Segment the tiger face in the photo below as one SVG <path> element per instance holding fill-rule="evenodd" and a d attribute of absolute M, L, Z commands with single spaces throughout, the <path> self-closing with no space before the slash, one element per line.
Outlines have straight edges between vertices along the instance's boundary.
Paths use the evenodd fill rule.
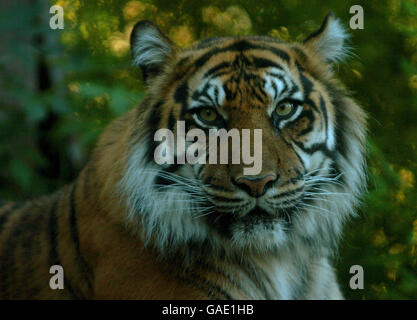
<path fill-rule="evenodd" d="M 210 38 L 202 41 L 188 49 L 180 50 L 149 21 L 138 22 L 131 36 L 132 54 L 135 64 L 141 67 L 149 89 L 144 108 L 142 127 L 133 140 L 125 174 L 120 188 L 127 199 L 130 220 L 139 218 L 145 238 L 162 248 L 187 244 L 262 252 L 279 249 L 297 241 L 325 245 L 338 238 L 343 221 L 351 214 L 364 183 L 365 114 L 347 95 L 344 89 L 334 77 L 332 63 L 342 59 L 346 53 L 345 41 L 348 37 L 339 20 L 329 14 L 318 32 L 313 33 L 304 43 L 288 43 L 269 37 Z M 189 163 L 157 165 L 153 157 L 157 143 L 153 139 L 155 130 L 164 128 L 176 133 L 178 121 L 184 121 L 186 132 L 197 127 L 208 133 L 212 129 L 261 131 L 261 166 L 256 175 L 244 175 L 246 163 L 232 163 L 233 151 L 229 148 L 229 161 L 225 163 Z M 256 149 L 251 140 L 242 141 L 252 152 Z"/>

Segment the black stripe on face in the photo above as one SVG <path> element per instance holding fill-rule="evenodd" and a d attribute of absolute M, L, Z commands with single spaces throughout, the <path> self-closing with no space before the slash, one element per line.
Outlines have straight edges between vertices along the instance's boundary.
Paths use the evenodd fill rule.
<path fill-rule="evenodd" d="M 231 64 L 228 62 L 223 62 L 213 67 L 207 71 L 205 73 L 203 78 L 209 77 L 214 75 L 216 74 L 217 76 L 217 72 L 222 71 L 225 69 L 230 68 Z"/>
<path fill-rule="evenodd" d="M 87 264 L 84 258 L 81 253 L 80 246 L 78 230 L 77 221 L 76 207 L 75 200 L 75 195 L 77 184 L 78 183 L 74 183 L 71 191 L 70 200 L 70 210 L 69 223 L 71 232 L 72 240 L 74 244 L 75 248 L 75 258 L 78 263 L 81 266 L 82 274 L 86 277 L 88 287 L 91 291 L 92 287 L 91 279 L 90 278 L 92 274 L 92 270 Z"/>
<path fill-rule="evenodd" d="M 266 68 L 276 68 L 280 70 L 283 70 L 282 66 L 273 61 L 269 60 L 270 59 L 256 57 L 252 57 L 253 63 L 253 64 L 257 69 Z"/>
<path fill-rule="evenodd" d="M 219 88 L 216 86 L 215 85 L 214 92 L 215 97 L 214 97 L 216 102 L 216 106 L 219 107 L 221 106 L 221 101 L 219 99 Z"/>
<path fill-rule="evenodd" d="M 330 87 L 331 98 L 332 104 L 334 105 L 336 121 L 335 130 L 335 142 L 336 144 L 335 149 L 340 155 L 346 159 L 350 158 L 349 157 L 348 152 L 348 142 L 346 137 L 343 131 L 345 128 L 347 123 L 350 121 L 344 110 L 346 107 L 343 102 L 339 96 L 342 96 L 342 93 L 338 92 L 338 90 Z M 338 165 L 336 161 L 334 161 L 333 166 L 336 172 L 344 174 L 340 178 L 340 182 L 344 183 L 346 178 L 345 174 Z"/>
<path fill-rule="evenodd" d="M 291 80 L 291 83 L 292 87 L 288 94 L 288 96 L 292 97 L 290 96 L 292 96 L 299 91 L 299 89 L 297 85 Z"/>
<path fill-rule="evenodd" d="M 313 144 L 311 147 L 306 147 L 301 143 L 297 141 L 293 140 L 294 143 L 301 149 L 306 153 L 310 155 L 314 154 L 314 153 L 319 151 L 323 153 L 325 155 L 334 160 L 335 156 L 335 155 L 332 151 L 327 148 L 327 144 L 326 142 Z"/>
<path fill-rule="evenodd" d="M 320 97 L 320 109 L 323 115 L 325 123 L 325 130 L 326 142 L 328 138 L 328 118 L 326 106 L 325 100 L 323 98 L 321 94 Z"/>
<path fill-rule="evenodd" d="M 277 101 L 276 100 L 278 96 L 278 88 L 275 82 L 273 81 L 271 81 L 271 85 L 274 91 L 274 96 L 273 101 Z"/>
<path fill-rule="evenodd" d="M 176 119 L 174 115 L 173 109 L 171 109 L 170 112 L 168 122 L 168 126 L 170 130 L 174 131 L 174 130 L 176 126 Z"/>
<path fill-rule="evenodd" d="M 307 54 L 301 49 L 297 47 L 293 47 L 292 49 L 299 57 L 302 62 L 304 62 L 308 60 Z"/>
<path fill-rule="evenodd" d="M 297 64 L 298 72 L 299 70 L 300 80 L 303 88 L 304 94 L 304 99 L 305 103 L 309 104 L 315 111 L 319 112 L 318 108 L 314 102 L 310 97 L 311 92 L 312 93 L 314 86 L 313 82 L 312 82 L 304 75 L 303 70 L 301 66 Z"/>
<path fill-rule="evenodd" d="M 152 129 L 150 131 L 154 133 L 158 128 L 161 120 L 161 111 L 163 103 L 162 101 L 159 102 L 150 108 L 151 109 L 148 121 L 149 124 Z M 146 160 L 151 163 L 154 162 L 154 153 L 153 151 L 157 148 L 158 144 L 157 141 L 154 141 L 153 136 L 149 138 L 149 148 L 150 152 L 148 152 L 146 156 Z"/>
<path fill-rule="evenodd" d="M 302 167 L 303 167 L 304 172 L 306 172 L 306 167 L 304 161 L 300 155 L 298 154 L 296 150 L 294 150 L 294 154 L 296 155 L 300 162 Z"/>
<path fill-rule="evenodd" d="M 303 88 L 305 99 L 307 99 L 310 95 L 312 91 L 313 87 L 313 83 L 308 79 L 305 76 L 300 66 L 298 65 L 297 65 L 300 76 L 300 80 Z"/>
<path fill-rule="evenodd" d="M 181 114 L 181 119 L 183 119 L 186 112 L 188 108 L 188 97 L 189 89 L 186 81 L 182 81 L 184 82 L 176 89 L 174 96 L 175 102 L 181 105 L 182 107 L 180 114 Z"/>

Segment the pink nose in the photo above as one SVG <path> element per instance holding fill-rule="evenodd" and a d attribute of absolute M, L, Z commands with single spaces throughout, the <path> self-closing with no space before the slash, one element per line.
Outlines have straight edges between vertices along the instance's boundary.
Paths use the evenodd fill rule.
<path fill-rule="evenodd" d="M 278 177 L 274 174 L 269 174 L 265 176 L 242 176 L 235 179 L 236 183 L 250 194 L 253 196 L 258 197 L 262 195 L 266 192 L 267 188 L 267 184 L 272 185 L 271 181 L 272 182 L 275 181 Z"/>

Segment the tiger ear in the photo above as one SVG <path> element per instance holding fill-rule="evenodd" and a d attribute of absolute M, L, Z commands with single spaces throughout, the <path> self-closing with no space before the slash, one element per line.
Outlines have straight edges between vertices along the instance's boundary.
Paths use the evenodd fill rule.
<path fill-rule="evenodd" d="M 347 45 L 347 41 L 350 36 L 341 23 L 340 19 L 336 18 L 333 12 L 330 12 L 325 18 L 320 28 L 311 34 L 304 40 L 304 44 L 310 47 L 322 57 L 328 63 L 343 61 L 349 52 L 349 48 Z"/>
<path fill-rule="evenodd" d="M 141 68 L 145 82 L 148 80 L 161 72 L 164 65 L 173 55 L 175 51 L 175 46 L 171 40 L 161 32 L 159 28 L 151 21 L 143 20 L 135 24 L 132 31 L 130 39 L 131 51 L 131 55 L 133 60 L 133 64 Z"/>

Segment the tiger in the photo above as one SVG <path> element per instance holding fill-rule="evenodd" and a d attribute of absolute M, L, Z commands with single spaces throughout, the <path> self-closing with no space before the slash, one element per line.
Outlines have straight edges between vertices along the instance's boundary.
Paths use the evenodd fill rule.
<path fill-rule="evenodd" d="M 0 298 L 5 299 L 225 299 L 279 300 L 344 299 L 333 264 L 344 224 L 355 216 L 366 188 L 366 149 L 367 115 L 338 78 L 335 67 L 351 55 L 350 36 L 340 19 L 330 12 L 320 27 L 303 41 L 292 42 L 269 36 L 240 36 L 207 38 L 184 48 L 177 46 L 152 21 L 142 20 L 133 27 L 130 38 L 132 65 L 141 70 L 147 93 L 138 105 L 109 124 L 102 133 L 90 158 L 76 180 L 50 195 L 30 201 L 2 203 L 0 211 Z M 198 128 L 206 132 L 213 129 L 262 130 L 262 165 L 258 174 L 244 175 L 245 163 L 155 163 L 155 151 L 160 145 L 154 134 L 161 129 L 167 129 L 176 134 L 178 121 L 183 121 L 187 130 Z M 59 289 L 51 287 L 52 266 L 62 266 L 63 284 Z"/>

